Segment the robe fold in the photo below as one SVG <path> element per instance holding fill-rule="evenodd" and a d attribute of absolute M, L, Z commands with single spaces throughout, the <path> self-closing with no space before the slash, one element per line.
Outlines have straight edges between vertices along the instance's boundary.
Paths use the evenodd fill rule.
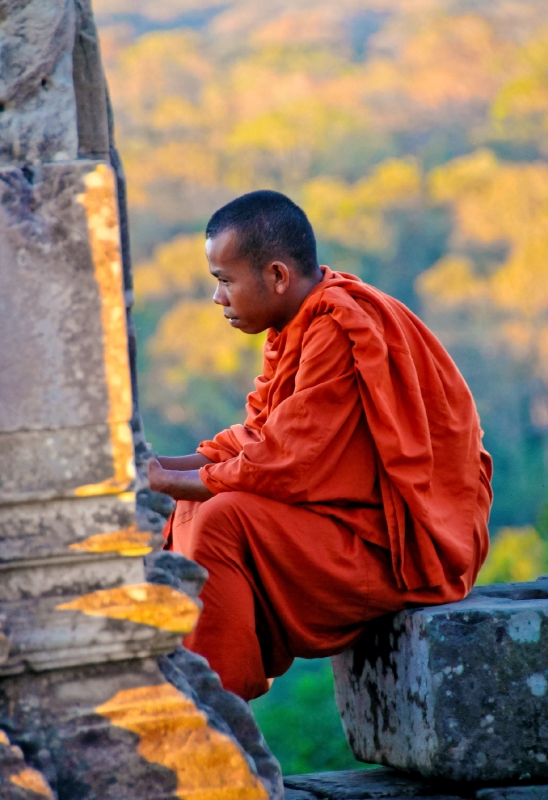
<path fill-rule="evenodd" d="M 472 395 L 450 356 L 432 333 L 406 306 L 354 277 L 322 267 L 325 276 L 305 300 L 297 316 L 279 333 L 270 329 L 265 346 L 263 371 L 247 401 L 247 419 L 201 444 L 197 450 L 214 462 L 201 468 L 200 478 L 216 497 L 203 504 L 180 502 L 166 529 L 178 551 L 204 564 L 214 576 L 204 590 L 204 613 L 188 644 L 207 656 L 227 686 L 248 699 L 265 691 L 265 678 L 284 671 L 295 655 L 313 656 L 339 652 L 358 638 L 366 620 L 411 603 L 445 602 L 462 598 L 470 589 L 488 550 L 487 523 L 491 501 L 491 462 L 481 443 L 481 430 Z M 219 588 L 224 581 L 225 590 L 249 597 L 236 617 L 223 608 Z M 246 641 L 243 660 L 227 654 L 226 634 Z M 233 545 L 240 554 L 228 553 Z"/>

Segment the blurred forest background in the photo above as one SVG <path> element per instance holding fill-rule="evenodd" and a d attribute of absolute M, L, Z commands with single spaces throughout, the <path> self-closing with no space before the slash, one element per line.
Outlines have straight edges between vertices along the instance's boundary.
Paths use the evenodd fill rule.
<path fill-rule="evenodd" d="M 214 288 L 203 253 L 203 229 L 212 211 L 239 194 L 259 187 L 284 191 L 306 210 L 317 232 L 321 262 L 357 275 L 403 301 L 429 324 L 451 352 L 474 393 L 495 467 L 491 554 L 480 578 L 484 582 L 531 579 L 548 570 L 548 199 L 548 4 L 541 0 L 207 0 L 94 0 L 120 147 L 128 179 L 140 357 L 141 399 L 148 439 L 162 454 L 181 454 L 243 416 L 244 399 L 260 366 L 262 337 L 250 337 L 230 328 L 210 299 Z M 286 773 L 355 767 L 340 730 L 328 662 L 299 662 L 253 708 Z"/>

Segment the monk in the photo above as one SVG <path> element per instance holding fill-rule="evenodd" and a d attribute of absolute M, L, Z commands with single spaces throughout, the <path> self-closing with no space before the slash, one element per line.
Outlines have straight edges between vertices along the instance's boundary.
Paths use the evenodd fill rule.
<path fill-rule="evenodd" d="M 215 213 L 206 228 L 206 254 L 217 285 L 213 300 L 221 307 L 228 324 L 249 335 L 267 330 L 263 369 L 248 397 L 246 423 L 234 425 L 199 445 L 195 454 L 175 458 L 161 457 L 150 463 L 150 487 L 176 499 L 177 508 L 165 527 L 166 546 L 206 567 L 210 575 L 202 594 L 203 611 L 194 633 L 185 638 L 186 647 L 205 656 L 226 687 L 248 701 L 268 691 L 271 679 L 286 672 L 295 657 L 322 657 L 342 652 L 362 636 L 367 620 L 417 604 L 437 604 L 460 600 L 469 592 L 488 551 L 488 520 L 491 503 L 491 459 L 482 446 L 482 433 L 472 395 L 448 353 L 422 322 L 400 302 L 353 276 L 318 266 L 314 233 L 305 213 L 283 194 L 260 190 L 234 200 Z"/>

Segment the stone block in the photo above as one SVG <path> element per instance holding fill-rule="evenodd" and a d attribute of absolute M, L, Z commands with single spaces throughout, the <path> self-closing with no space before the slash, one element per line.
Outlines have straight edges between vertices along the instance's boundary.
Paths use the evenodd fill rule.
<path fill-rule="evenodd" d="M 375 769 L 361 770 L 350 770 L 290 776 L 284 778 L 285 800 L 402 800 L 408 798 L 435 800 L 505 800 L 548 800 L 548 785 L 536 784 L 495 786 L 484 789 L 469 783 L 422 779 L 414 775 L 407 775 L 391 769 L 380 767 Z"/>
<path fill-rule="evenodd" d="M 9 727 L 11 741 L 29 755 L 29 764 L 44 774 L 60 798 L 86 800 L 173 800 L 183 797 L 230 799 L 267 800 L 269 796 L 254 767 L 234 737 L 213 727 L 204 711 L 197 706 L 192 691 L 178 691 L 162 677 L 154 659 L 115 664 L 104 663 L 77 669 L 62 669 L 37 675 L 30 673 L 0 682 L 0 726 Z"/>
<path fill-rule="evenodd" d="M 73 76 L 76 100 L 78 131 L 78 154 L 80 158 L 108 159 L 110 146 L 109 137 L 106 86 L 101 61 L 99 39 L 93 17 L 90 0 L 77 0 L 76 5 L 77 19 L 73 55 Z"/>
<path fill-rule="evenodd" d="M 75 33 L 75 0 L 3 0 L 0 22 L 0 163 L 51 161 L 76 158 L 78 145 L 76 105 L 73 82 L 72 55 Z"/>
<path fill-rule="evenodd" d="M 2 287 L 0 302 L 0 335 L 2 342 L 2 368 L 0 372 L 0 432 L 7 432 L 76 427 L 129 421 L 131 414 L 131 390 L 129 380 L 125 315 L 119 247 L 114 175 L 107 165 L 89 161 L 37 165 L 27 174 L 15 167 L 0 171 L 0 280 Z"/>
<path fill-rule="evenodd" d="M 127 423 L 119 423 L 114 431 L 112 425 L 104 424 L 44 431 L 22 431 L 0 434 L 0 505 L 78 496 L 79 492 L 99 495 L 105 493 L 102 487 L 108 482 L 121 493 L 131 488 L 133 476 L 133 466 L 131 458 L 131 434 Z M 121 438 L 127 445 L 126 461 L 117 468 L 117 443 Z"/>
<path fill-rule="evenodd" d="M 0 506 L 0 564 L 10 561 L 18 561 L 40 557 L 66 556 L 70 545 L 80 542 L 94 535 L 129 529 L 135 524 L 135 495 L 131 492 L 126 492 L 119 495 L 108 495 L 59 499 L 43 502 Z"/>
<path fill-rule="evenodd" d="M 369 623 L 362 639 L 352 649 L 332 658 L 338 707 L 350 746 L 359 760 L 417 772 L 424 776 L 471 782 L 534 780 L 548 782 L 548 581 L 476 588 L 465 600 L 454 604 L 405 610 Z"/>

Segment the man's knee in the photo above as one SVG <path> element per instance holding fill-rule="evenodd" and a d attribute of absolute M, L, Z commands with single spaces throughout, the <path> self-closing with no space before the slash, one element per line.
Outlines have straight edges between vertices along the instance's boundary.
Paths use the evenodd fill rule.
<path fill-rule="evenodd" d="M 219 532 L 225 542 L 229 538 L 236 539 L 242 539 L 243 527 L 241 523 L 242 495 L 245 493 L 237 492 L 223 492 L 202 503 L 194 519 L 195 530 L 198 539 L 208 538 Z"/>

